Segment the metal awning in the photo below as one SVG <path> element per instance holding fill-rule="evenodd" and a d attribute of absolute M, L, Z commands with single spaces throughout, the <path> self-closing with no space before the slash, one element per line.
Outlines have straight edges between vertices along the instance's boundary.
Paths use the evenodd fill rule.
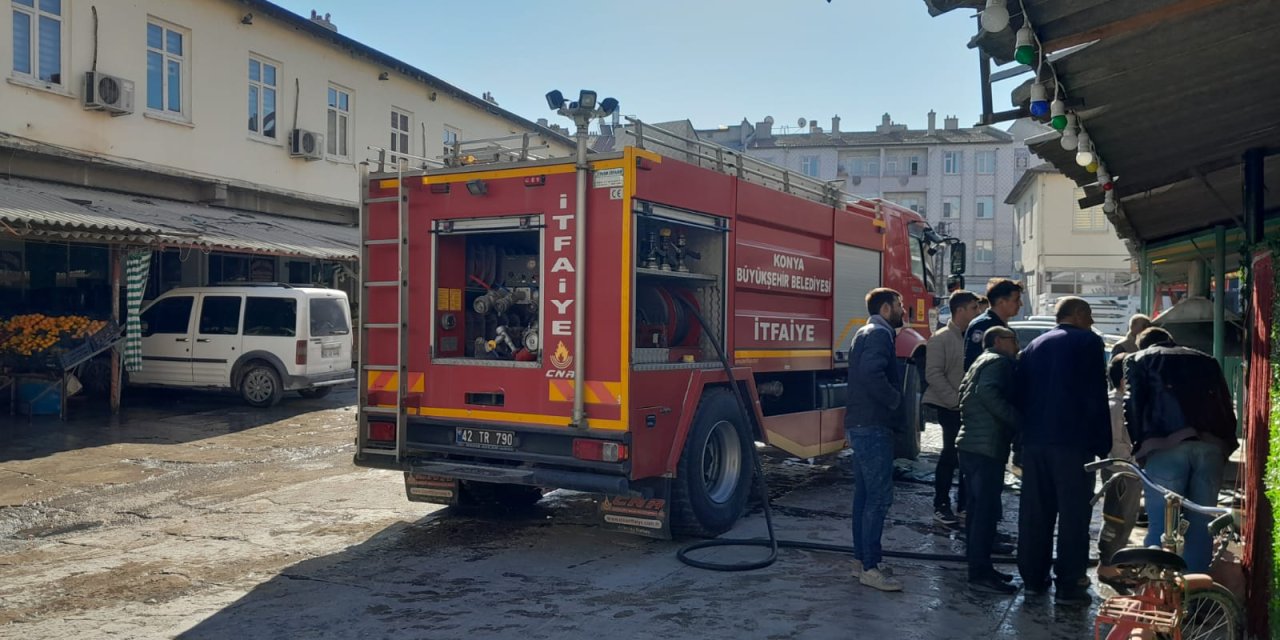
<path fill-rule="evenodd" d="M 1261 148 L 1266 156 L 1264 178 L 1267 184 L 1280 184 L 1280 98 L 1280 3 L 1264 0 L 1009 0 L 1010 27 L 996 34 L 981 32 L 969 42 L 999 62 L 1011 61 L 1015 33 L 1024 23 L 1023 9 L 1053 66 L 1043 66 L 1039 78 L 1052 96 L 1056 73 L 1067 107 L 1079 115 L 1111 173 L 1120 207 L 1113 220 L 1123 236 L 1144 242 L 1177 236 L 1223 223 L 1232 226 L 1241 223 L 1242 157 L 1246 150 Z M 1086 190 L 1082 206 L 1098 205 L 1104 198 L 1094 175 L 1075 164 L 1075 152 L 1062 149 L 1057 133 L 1029 140 L 1030 148 Z M 982 9 L 982 0 L 924 0 L 933 15 L 959 9 Z M 1013 91 L 1013 105 L 1027 106 L 1030 81 Z M 1272 188 L 1263 207 L 1269 213 L 1280 213 L 1280 196 Z"/>
<path fill-rule="evenodd" d="M 36 239 L 151 245 L 159 247 L 172 246 L 349 261 L 358 260 L 359 233 L 356 227 L 105 191 L 52 183 L 24 180 L 0 181 L 0 234 Z"/>

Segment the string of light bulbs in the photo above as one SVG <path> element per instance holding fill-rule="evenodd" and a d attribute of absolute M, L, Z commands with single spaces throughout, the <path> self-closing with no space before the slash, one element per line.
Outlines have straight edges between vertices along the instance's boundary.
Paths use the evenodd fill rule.
<path fill-rule="evenodd" d="M 1115 212 L 1117 205 L 1114 190 L 1114 180 L 1096 150 L 1083 122 L 1078 115 L 1067 110 L 1063 98 L 1067 97 L 1053 64 L 1046 59 L 1041 41 L 1031 25 L 1023 0 L 1017 0 L 1024 22 L 1015 35 L 1014 60 L 1028 66 L 1036 62 L 1036 78 L 1030 88 L 1029 112 L 1037 119 L 1048 117 L 1050 126 L 1061 133 L 1060 144 L 1065 151 L 1076 150 L 1075 163 L 1097 176 L 1097 183 L 1104 193 L 1103 209 L 1108 213 Z M 1010 16 L 1006 0 L 987 0 L 984 9 L 979 16 L 980 25 L 986 32 L 997 33 L 1009 28 Z M 1049 100 L 1048 91 L 1041 79 L 1044 65 L 1048 65 L 1054 84 L 1053 100 Z"/>

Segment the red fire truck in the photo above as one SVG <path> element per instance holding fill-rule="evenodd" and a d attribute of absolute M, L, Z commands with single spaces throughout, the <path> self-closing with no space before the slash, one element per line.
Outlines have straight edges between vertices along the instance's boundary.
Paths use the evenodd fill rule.
<path fill-rule="evenodd" d="M 805 459 L 844 448 L 844 420 L 848 341 L 868 316 L 863 296 L 873 287 L 889 286 L 903 293 L 908 323 L 897 340 L 909 406 L 898 429 L 896 456 L 914 458 L 919 450 L 921 367 L 924 342 L 936 318 L 930 257 L 944 242 L 917 213 L 881 200 L 848 197 L 827 184 L 704 143 L 646 136 L 642 128 L 635 146 L 589 157 L 584 220 L 578 220 L 575 161 L 563 158 L 364 175 L 362 212 L 361 379 L 356 465 L 403 471 L 409 500 L 451 504 L 478 497 L 512 502 L 537 500 L 543 487 L 598 493 L 606 526 L 655 537 L 678 531 L 711 536 L 727 530 L 743 513 L 752 484 L 754 443 L 763 442 Z M 722 345 L 753 416 L 745 425 L 715 346 Z"/>

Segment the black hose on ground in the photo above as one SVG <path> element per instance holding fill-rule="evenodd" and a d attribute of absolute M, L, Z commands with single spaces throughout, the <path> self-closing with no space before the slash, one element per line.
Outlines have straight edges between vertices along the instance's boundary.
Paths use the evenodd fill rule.
<path fill-rule="evenodd" d="M 703 541 L 686 546 L 677 552 L 677 558 L 686 565 L 707 570 L 730 572 L 750 571 L 768 567 L 777 561 L 779 548 L 784 548 L 852 554 L 854 549 L 850 546 L 778 539 L 775 532 L 767 482 L 758 452 L 752 447 L 753 466 L 759 480 L 759 491 L 769 538 L 739 539 L 716 539 Z M 748 404 L 739 385 L 734 377 L 725 351 L 706 320 L 693 303 L 681 297 L 672 296 L 686 306 L 700 325 L 716 352 L 737 401 L 743 424 L 749 425 L 753 422 Z M 691 558 L 688 554 L 702 549 L 739 546 L 744 547 L 760 547 L 769 549 L 768 555 L 760 560 L 735 563 L 721 563 Z M 941 562 L 966 562 L 964 555 L 911 552 L 883 549 L 882 556 L 903 559 Z M 1013 563 L 1016 559 L 1006 556 L 992 557 L 993 562 L 1001 564 Z"/>

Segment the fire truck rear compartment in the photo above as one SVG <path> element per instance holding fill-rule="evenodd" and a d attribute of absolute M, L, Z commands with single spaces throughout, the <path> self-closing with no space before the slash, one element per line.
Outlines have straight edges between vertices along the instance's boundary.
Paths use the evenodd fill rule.
<path fill-rule="evenodd" d="M 435 343 L 437 359 L 458 358 L 516 363 L 537 368 L 542 345 L 539 330 L 542 261 L 540 229 L 530 229 L 439 233 L 437 238 Z M 503 406 L 501 394 L 482 393 L 468 399 L 468 405 Z M 529 225 L 528 218 L 513 218 L 512 225 Z"/>

